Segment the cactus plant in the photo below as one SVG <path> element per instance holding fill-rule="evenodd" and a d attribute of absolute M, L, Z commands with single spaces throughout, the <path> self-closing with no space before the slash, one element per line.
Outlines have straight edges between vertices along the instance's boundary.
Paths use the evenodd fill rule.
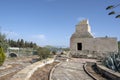
<path fill-rule="evenodd" d="M 120 72 L 120 53 L 112 53 L 108 56 L 104 58 L 106 59 L 103 60 L 104 65 L 109 68 L 115 71 Z"/>

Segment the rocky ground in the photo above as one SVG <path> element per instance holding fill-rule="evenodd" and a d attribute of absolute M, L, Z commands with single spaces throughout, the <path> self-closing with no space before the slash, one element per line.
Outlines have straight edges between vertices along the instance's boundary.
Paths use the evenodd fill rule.
<path fill-rule="evenodd" d="M 25 68 L 25 67 L 30 65 L 31 64 L 31 60 L 34 58 L 37 58 L 37 56 L 28 56 L 30 57 L 26 57 L 14 58 L 8 58 L 6 59 L 4 64 L 2 65 L 4 66 L 0 66 L 0 80 L 11 80 L 9 79 L 13 77 L 12 76 L 22 69 Z"/>
<path fill-rule="evenodd" d="M 60 56 L 62 57 L 57 57 L 56 61 L 60 61 L 61 62 L 60 65 L 57 66 L 54 70 L 51 77 L 52 79 L 53 80 L 94 80 L 87 74 L 86 74 L 85 70 L 84 72 L 83 65 L 87 62 L 96 62 L 96 60 L 95 59 L 91 59 L 75 58 L 69 58 L 69 59 L 63 56 L 64 57 Z M 10 80 L 13 76 L 14 75 L 19 71 L 26 67 L 27 66 L 31 65 L 32 64 L 31 61 L 34 57 L 34 59 L 38 57 L 36 56 L 31 56 L 29 57 L 14 58 L 10 58 L 6 59 L 6 60 L 3 66 L 0 67 L 0 80 Z M 30 78 L 30 80 L 49 80 L 49 76 L 52 69 L 57 63 L 58 65 L 58 62 L 53 62 L 55 63 L 48 64 L 41 68 L 40 68 L 36 71 L 34 73 Z M 95 72 L 92 67 L 93 66 L 89 65 L 85 68 L 87 68 L 87 70 L 99 79 L 102 80 L 107 80 L 103 78 L 96 73 Z"/>

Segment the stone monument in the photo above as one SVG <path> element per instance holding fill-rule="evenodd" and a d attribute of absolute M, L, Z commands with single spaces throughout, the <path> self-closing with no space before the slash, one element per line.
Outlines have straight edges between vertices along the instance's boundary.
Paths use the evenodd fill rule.
<path fill-rule="evenodd" d="M 74 56 L 79 57 L 83 56 L 90 57 L 94 57 L 103 56 L 107 54 L 107 53 L 114 52 L 118 52 L 118 47 L 117 38 L 113 37 L 106 37 L 94 38 L 94 36 L 92 35 L 90 26 L 88 20 L 83 20 L 79 23 L 78 24 L 77 26 L 76 24 L 76 30 L 72 35 L 70 39 L 70 45 L 71 55 Z"/>

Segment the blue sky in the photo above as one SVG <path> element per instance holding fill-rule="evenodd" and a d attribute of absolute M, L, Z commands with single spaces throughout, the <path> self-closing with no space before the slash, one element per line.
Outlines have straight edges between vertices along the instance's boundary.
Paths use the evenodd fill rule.
<path fill-rule="evenodd" d="M 94 35 L 96 37 L 103 37 L 107 35 L 108 36 L 113 37 L 117 37 L 119 41 L 120 39 L 120 19 L 114 19 L 115 15 L 109 16 L 107 15 L 109 11 L 106 11 L 105 9 L 108 5 L 115 4 L 119 3 L 120 1 L 118 0 L 0 0 L 0 24 L 2 33 L 6 33 L 7 34 L 7 38 L 10 38 L 16 40 L 20 38 L 21 39 L 23 39 L 27 41 L 32 41 L 37 43 L 38 45 L 43 46 L 47 45 L 60 46 L 65 46 L 69 47 L 69 42 L 70 37 L 73 33 L 75 30 L 75 25 L 78 24 L 79 21 L 84 19 L 88 19 L 91 27 L 91 31 Z M 120 9 L 120 7 L 117 7 L 116 10 L 119 9 Z"/>

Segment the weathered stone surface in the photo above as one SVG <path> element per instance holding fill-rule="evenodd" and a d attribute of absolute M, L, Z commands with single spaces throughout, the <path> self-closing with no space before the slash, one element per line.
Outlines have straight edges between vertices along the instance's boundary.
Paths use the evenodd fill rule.
<path fill-rule="evenodd" d="M 120 80 L 120 73 L 118 72 L 112 71 L 114 70 L 109 69 L 106 67 L 102 65 L 98 64 L 97 63 L 97 68 L 100 73 L 112 80 Z"/>
<path fill-rule="evenodd" d="M 96 51 L 99 52 L 107 52 L 105 51 L 112 52 L 117 52 L 118 50 L 118 48 L 117 44 L 118 46 L 117 39 L 115 38 L 73 38 L 75 39 L 71 39 L 71 48 L 70 46 L 71 50 L 77 51 L 77 46 L 78 48 L 77 43 L 82 43 L 82 50 Z"/>
<path fill-rule="evenodd" d="M 47 64 L 51 63 L 55 60 L 51 59 L 47 59 L 45 62 L 47 63 L 44 63 L 44 61 L 42 62 L 40 61 L 33 64 L 29 66 L 28 66 L 20 71 L 10 79 L 13 80 L 29 80 L 31 76 L 38 68 L 42 67 Z"/>
<path fill-rule="evenodd" d="M 93 62 L 96 60 L 84 59 L 73 59 L 67 62 L 63 62 L 62 64 L 55 68 L 55 69 L 52 76 L 52 80 L 94 80 L 89 76 L 87 76 L 89 75 L 85 73 L 83 69 L 83 64 L 87 61 Z"/>
<path fill-rule="evenodd" d="M 91 51 L 99 53 L 118 52 L 118 47 L 117 38 L 112 37 L 108 37 L 94 38 L 92 35 L 89 24 L 87 20 L 85 20 L 81 21 L 76 27 L 76 30 L 74 34 L 73 33 L 70 39 L 70 49 L 72 54 L 77 53 L 79 53 L 79 51 L 88 51 L 93 52 Z M 82 55 L 84 55 L 83 53 Z"/>
<path fill-rule="evenodd" d="M 76 31 L 74 34 L 73 33 L 71 38 L 93 38 L 92 33 L 91 35 L 91 30 L 89 25 L 88 20 L 84 20 L 82 21 L 77 25 L 76 26 Z"/>

